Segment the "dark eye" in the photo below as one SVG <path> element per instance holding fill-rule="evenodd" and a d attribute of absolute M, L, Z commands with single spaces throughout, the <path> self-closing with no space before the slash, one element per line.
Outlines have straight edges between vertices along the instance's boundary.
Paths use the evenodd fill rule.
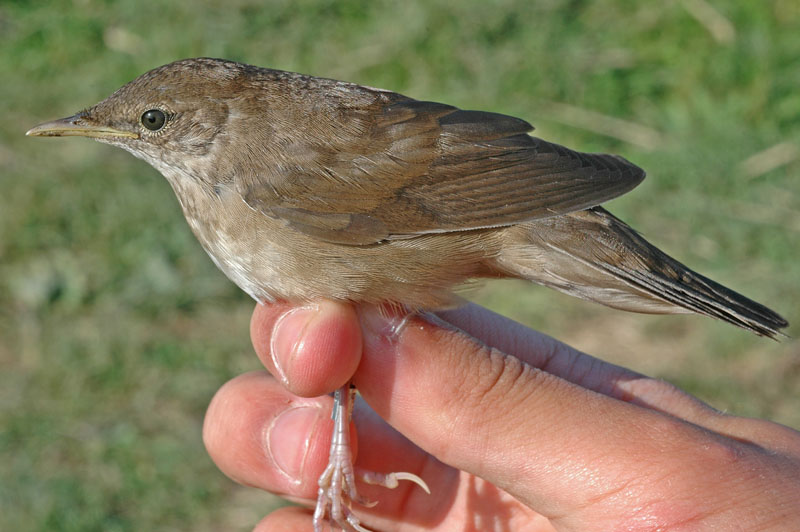
<path fill-rule="evenodd" d="M 151 131 L 158 131 L 164 127 L 166 120 L 166 116 L 163 111 L 156 109 L 151 109 L 143 113 L 141 117 L 141 124 L 147 129 Z"/>

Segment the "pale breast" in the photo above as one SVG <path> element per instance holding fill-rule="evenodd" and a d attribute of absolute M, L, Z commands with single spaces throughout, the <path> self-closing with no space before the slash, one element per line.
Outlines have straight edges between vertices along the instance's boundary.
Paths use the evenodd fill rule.
<path fill-rule="evenodd" d="M 257 301 L 272 301 L 287 298 L 282 288 L 284 277 L 281 266 L 287 262 L 286 251 L 272 244 L 272 240 L 264 234 L 277 229 L 275 221 L 265 220 L 255 223 L 252 211 L 237 197 L 226 194 L 216 198 L 209 198 L 207 207 L 204 212 L 213 214 L 206 216 L 191 216 L 184 211 L 187 221 L 203 247 L 214 263 L 231 281 Z"/>

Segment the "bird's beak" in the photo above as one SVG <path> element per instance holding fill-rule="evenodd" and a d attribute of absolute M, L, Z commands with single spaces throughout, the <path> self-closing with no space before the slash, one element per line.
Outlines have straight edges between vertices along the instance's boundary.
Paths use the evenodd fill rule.
<path fill-rule="evenodd" d="M 26 136 L 78 136 L 102 139 L 117 138 L 139 138 L 139 134 L 135 132 L 125 131 L 106 126 L 92 124 L 88 121 L 85 113 L 80 113 L 73 116 L 43 123 L 34 127 L 26 132 Z"/>

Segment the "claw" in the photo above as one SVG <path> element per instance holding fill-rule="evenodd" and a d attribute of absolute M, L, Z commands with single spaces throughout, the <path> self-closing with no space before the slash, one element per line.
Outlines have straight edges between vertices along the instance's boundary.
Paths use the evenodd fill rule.
<path fill-rule="evenodd" d="M 397 472 L 386 474 L 369 471 L 359 471 L 360 480 L 368 484 L 382 486 L 389 489 L 393 489 L 399 486 L 399 481 L 404 480 L 411 481 L 417 485 L 430 495 L 430 489 L 423 479 L 414 474 L 406 472 Z"/>

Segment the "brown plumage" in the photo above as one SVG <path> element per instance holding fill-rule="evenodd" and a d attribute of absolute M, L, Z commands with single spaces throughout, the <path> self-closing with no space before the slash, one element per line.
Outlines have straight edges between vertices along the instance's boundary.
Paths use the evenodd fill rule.
<path fill-rule="evenodd" d="M 149 71 L 92 108 L 69 118 L 32 129 L 30 135 L 85 135 L 124 148 L 158 168 L 173 186 L 193 231 L 223 272 L 257 300 L 305 300 L 323 297 L 360 302 L 396 302 L 412 308 L 435 308 L 453 304 L 451 289 L 468 278 L 499 275 L 523 278 L 614 307 L 641 312 L 695 312 L 715 317 L 773 338 L 787 323 L 774 312 L 695 273 L 656 249 L 621 221 L 596 206 L 633 189 L 644 177 L 644 171 L 619 156 L 579 153 L 527 134 L 533 127 L 521 119 L 489 112 L 461 110 L 448 105 L 415 100 L 386 90 L 206 58 L 180 61 Z M 146 128 L 140 119 L 147 110 L 163 111 L 166 121 L 156 132 Z"/>
<path fill-rule="evenodd" d="M 462 110 L 439 103 L 418 101 L 393 92 L 204 57 L 180 61 L 147 72 L 96 105 L 73 116 L 37 126 L 27 133 L 36 136 L 84 135 L 126 149 L 156 167 L 172 185 L 191 228 L 216 264 L 239 286 L 259 301 L 329 298 L 360 303 L 396 303 L 416 310 L 454 305 L 453 288 L 467 279 L 485 277 L 519 277 L 619 309 L 652 313 L 695 312 L 720 319 L 762 335 L 776 337 L 788 323 L 776 313 L 692 271 L 648 243 L 632 229 L 598 205 L 638 186 L 645 174 L 639 167 L 615 155 L 579 153 L 527 134 L 534 128 L 523 120 L 494 113 Z"/>

